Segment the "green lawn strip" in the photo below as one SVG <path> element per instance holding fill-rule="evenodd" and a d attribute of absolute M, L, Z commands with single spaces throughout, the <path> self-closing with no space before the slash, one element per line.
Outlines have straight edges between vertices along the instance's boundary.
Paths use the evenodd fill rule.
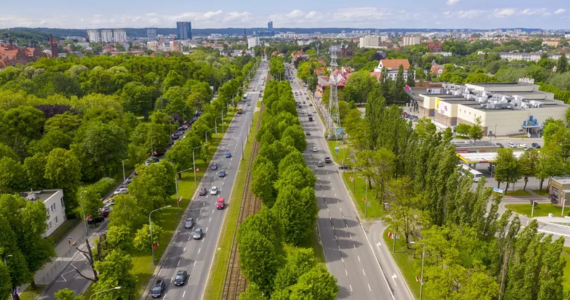
<path fill-rule="evenodd" d="M 191 198 L 200 184 L 205 172 L 202 170 L 207 170 L 208 166 L 224 135 L 229 126 L 224 126 L 223 130 L 219 128 L 218 135 L 212 134 L 208 141 L 208 150 L 205 160 L 196 160 L 196 168 L 200 170 L 196 175 L 196 186 L 194 183 L 194 174 L 191 172 L 186 172 L 182 174 L 182 179 L 178 179 L 178 192 L 182 199 L 179 211 L 177 207 L 176 195 L 172 195 L 170 201 L 166 204 L 172 206 L 164 209 L 153 214 L 153 223 L 163 228 L 164 234 L 158 239 L 159 246 L 155 251 L 155 262 L 158 263 L 167 247 L 176 229 L 182 215 L 186 207 L 190 204 Z M 137 284 L 138 296 L 142 295 L 154 271 L 151 254 L 146 252 L 137 252 L 133 253 L 133 271 L 137 278 Z M 229 123 L 235 114 L 232 111 L 224 120 Z"/>
<path fill-rule="evenodd" d="M 56 229 L 49 237 L 54 241 L 54 245 L 58 244 L 60 242 L 69 235 L 69 232 L 73 230 L 81 221 L 81 219 L 77 218 L 73 219 L 69 219 L 67 220 Z"/>
<path fill-rule="evenodd" d="M 384 232 L 383 236 L 385 243 L 390 250 L 390 252 L 396 262 L 410 289 L 417 299 L 418 297 L 419 299 L 420 283 L 416 281 L 416 276 L 420 277 L 421 271 L 421 249 L 416 254 L 414 249 L 408 249 L 406 246 L 405 238 L 396 239 L 395 249 L 396 253 L 392 252 L 394 240 L 392 238 L 388 238 L 389 229 Z M 412 245 L 413 248 L 416 245 Z"/>
<path fill-rule="evenodd" d="M 516 190 L 514 191 L 509 191 L 508 190 L 507 195 L 514 196 L 529 196 L 533 195 L 529 192 L 525 190 Z"/>
<path fill-rule="evenodd" d="M 535 205 L 534 210 L 533 217 L 548 216 L 549 213 L 552 213 L 554 217 L 562 217 L 561 211 L 561 207 L 559 207 L 549 203 L 543 203 Z M 529 217 L 531 216 L 532 207 L 529 200 L 529 204 L 510 204 L 506 205 L 506 208 L 510 209 L 515 212 Z M 570 213 L 570 208 L 564 210 L 567 217 Z"/>
<path fill-rule="evenodd" d="M 343 180 L 345 185 L 352 195 L 357 207 L 360 212 L 361 216 L 367 219 L 375 219 L 383 216 L 387 213 L 383 209 L 379 201 L 376 197 L 376 190 L 368 187 L 367 195 L 368 197 L 366 202 L 368 202 L 371 204 L 366 209 L 366 218 L 365 215 L 365 203 L 363 200 L 366 194 L 366 189 L 365 180 L 356 173 L 356 178 L 355 182 L 350 182 L 350 177 L 354 176 L 352 171 L 345 172 L 341 172 L 341 176 Z"/>
<path fill-rule="evenodd" d="M 23 300 L 35 300 L 42 292 L 45 289 L 46 285 L 37 285 L 37 289 L 33 290 L 32 290 L 31 286 L 28 286 L 28 287 L 25 291 L 20 294 L 20 299 Z"/>
<path fill-rule="evenodd" d="M 234 235 L 237 229 L 237 223 L 244 189 L 247 176 L 248 167 L 255 137 L 254 131 L 250 131 L 245 148 L 244 157 L 240 164 L 232 192 L 231 205 L 228 205 L 228 214 L 225 219 L 215 254 L 213 259 L 208 281 L 204 293 L 203 299 L 221 299 L 228 262 L 230 258 L 232 244 Z M 260 113 L 255 111 L 251 129 L 254 130 Z"/>
<path fill-rule="evenodd" d="M 563 251 L 561 256 L 566 260 L 566 264 L 564 268 L 564 272 L 563 281 L 562 283 L 564 288 L 564 294 L 567 294 L 570 290 L 570 248 L 568 247 L 564 247 Z"/>
<path fill-rule="evenodd" d="M 327 141 L 330 152 L 332 154 L 332 158 L 334 162 L 340 165 L 345 164 L 351 164 L 349 160 L 349 148 L 347 145 L 343 145 L 341 141 Z M 335 151 L 336 146 L 337 147 L 339 148 L 339 152 L 337 154 Z"/>
<path fill-rule="evenodd" d="M 548 190 L 540 190 L 536 189 L 538 190 L 532 190 L 535 194 L 543 196 L 548 196 L 550 194 Z"/>

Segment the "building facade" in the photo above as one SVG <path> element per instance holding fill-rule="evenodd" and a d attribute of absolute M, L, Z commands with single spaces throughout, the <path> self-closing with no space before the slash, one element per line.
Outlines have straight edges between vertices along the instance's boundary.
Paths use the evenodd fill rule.
<path fill-rule="evenodd" d="M 100 34 L 101 36 L 101 42 L 106 43 L 111 43 L 114 41 L 113 36 L 113 31 L 111 30 L 101 30 Z"/>
<path fill-rule="evenodd" d="M 505 59 L 509 61 L 516 60 L 529 61 L 538 62 L 541 58 L 542 53 L 537 52 L 527 53 L 522 53 L 518 52 L 516 53 L 502 52 L 499 54 L 501 59 Z M 548 58 L 552 60 L 557 60 L 563 55 L 559 53 L 554 53 L 556 54 L 548 54 Z"/>
<path fill-rule="evenodd" d="M 360 48 L 378 48 L 379 44 L 379 37 L 377 36 L 365 36 L 367 37 L 362 37 L 358 40 L 360 40 L 359 45 Z"/>
<path fill-rule="evenodd" d="M 251 49 L 255 47 L 260 45 L 260 42 L 258 37 L 251 37 L 247 39 L 248 45 L 248 49 Z"/>
<path fill-rule="evenodd" d="M 158 40 L 157 39 L 157 34 L 155 29 L 147 29 L 147 38 L 149 42 L 154 41 Z"/>
<path fill-rule="evenodd" d="M 408 72 L 410 65 L 409 61 L 406 59 L 382 59 L 384 60 L 380 60 L 379 65 L 375 68 L 374 72 L 382 72 L 382 68 L 387 70 L 387 74 L 390 79 L 395 80 L 397 76 L 399 69 L 400 66 L 403 66 L 404 72 L 404 79 L 407 80 Z"/>
<path fill-rule="evenodd" d="M 127 37 L 126 30 L 122 29 L 115 29 L 113 32 L 113 34 L 114 42 L 121 43 L 127 42 Z"/>
<path fill-rule="evenodd" d="M 52 190 L 48 190 L 25 192 L 20 193 L 20 196 L 24 197 L 27 201 L 41 201 L 44 203 L 48 217 L 48 220 L 46 221 L 47 229 L 43 237 L 50 236 L 66 219 L 65 205 L 63 199 L 64 195 L 62 189 L 56 189 Z"/>
<path fill-rule="evenodd" d="M 418 35 L 408 35 L 403 37 L 403 46 L 410 46 L 420 44 L 421 40 L 420 36 Z"/>
<path fill-rule="evenodd" d="M 89 42 L 94 43 L 102 42 L 101 41 L 101 36 L 99 30 L 87 30 L 87 34 Z"/>
<path fill-rule="evenodd" d="M 177 33 L 178 39 L 183 40 L 193 39 L 192 38 L 192 31 L 191 22 L 177 22 Z"/>

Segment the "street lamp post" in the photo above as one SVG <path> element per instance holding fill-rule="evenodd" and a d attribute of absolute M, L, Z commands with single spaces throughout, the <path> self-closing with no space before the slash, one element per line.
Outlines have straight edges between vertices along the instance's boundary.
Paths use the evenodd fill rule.
<path fill-rule="evenodd" d="M 214 129 L 211 128 L 205 131 L 205 143 L 207 144 L 208 141 L 207 137 L 208 135 L 206 134 L 210 131 Z"/>
<path fill-rule="evenodd" d="M 422 265 L 421 269 L 420 286 L 420 295 L 419 299 L 422 300 L 423 284 L 423 273 L 424 269 L 425 253 L 425 243 L 420 243 L 423 245 L 422 256 Z M 411 244 L 415 244 L 417 242 L 413 242 L 412 240 Z"/>
<path fill-rule="evenodd" d="M 532 204 L 531 213 L 531 217 L 532 219 L 533 215 L 535 203 L 537 203 L 537 201 L 535 200 L 533 200 L 531 206 Z"/>
<path fill-rule="evenodd" d="M 168 205 L 154 210 L 149 213 L 149 224 L 150 238 L 151 244 L 152 260 L 153 266 L 154 264 L 154 246 L 152 234 L 152 228 L 151 217 L 152 213 L 163 209 L 166 208 L 171 207 L 171 205 Z"/>
<path fill-rule="evenodd" d="M 188 168 L 188 169 L 178 172 L 177 173 L 175 176 L 175 181 L 176 193 L 177 211 L 179 214 L 179 202 L 178 185 L 178 175 L 189 170 L 191 170 L 191 168 Z"/>
<path fill-rule="evenodd" d="M 215 120 L 215 131 L 216 135 L 218 134 L 217 127 L 217 119 L 222 118 L 222 120 L 221 120 L 223 124 L 223 117 L 221 116 L 218 117 L 216 117 Z"/>
<path fill-rule="evenodd" d="M 196 172 L 195 159 L 195 152 L 193 152 L 197 149 L 204 147 L 204 145 L 196 147 L 192 150 L 193 165 L 194 179 L 195 187 L 196 185 L 197 180 L 196 176 Z"/>
<path fill-rule="evenodd" d="M 98 294 L 114 290 L 118 290 L 121 289 L 121 286 L 119 286 L 106 290 L 99 292 L 97 292 L 93 294 L 89 297 L 89 300 L 91 300 L 93 296 Z"/>
<path fill-rule="evenodd" d="M 365 182 L 365 187 L 366 185 L 365 192 L 365 219 L 367 216 L 367 203 L 368 205 L 367 200 L 368 202 L 367 195 L 367 190 L 368 184 L 366 178 L 364 178 Z"/>

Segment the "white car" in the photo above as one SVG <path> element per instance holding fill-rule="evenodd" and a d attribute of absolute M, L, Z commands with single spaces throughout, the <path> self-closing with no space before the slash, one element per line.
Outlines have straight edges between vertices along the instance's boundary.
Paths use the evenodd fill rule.
<path fill-rule="evenodd" d="M 315 145 L 312 149 L 312 152 L 318 152 L 318 149 Z"/>
<path fill-rule="evenodd" d="M 527 148 L 527 145 L 523 143 L 522 143 L 518 146 L 521 148 Z"/>
<path fill-rule="evenodd" d="M 509 145 L 507 146 L 511 148 L 515 148 L 518 146 L 516 144 L 508 142 L 510 143 L 506 144 Z"/>
<path fill-rule="evenodd" d="M 213 186 L 210 191 L 210 194 L 213 195 L 217 195 L 218 193 L 218 188 L 215 186 Z"/>
<path fill-rule="evenodd" d="M 128 188 L 120 188 L 118 189 L 113 193 L 114 195 L 125 194 L 128 192 Z"/>

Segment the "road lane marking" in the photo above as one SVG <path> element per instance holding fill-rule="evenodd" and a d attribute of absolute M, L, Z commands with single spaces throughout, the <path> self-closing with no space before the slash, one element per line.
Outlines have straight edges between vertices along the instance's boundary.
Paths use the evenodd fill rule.
<path fill-rule="evenodd" d="M 342 208 L 339 207 L 339 208 L 342 213 Z M 336 194 L 335 195 L 336 197 Z"/>
<path fill-rule="evenodd" d="M 199 248 L 198 255 L 201 251 L 201 248 Z"/>
<path fill-rule="evenodd" d="M 349 286 L 352 293 L 353 289 L 351 285 L 349 283 Z"/>
<path fill-rule="evenodd" d="M 197 261 L 195 261 L 193 265 L 196 266 Z"/>
<path fill-rule="evenodd" d="M 338 239 L 335 233 L 335 240 Z"/>
<path fill-rule="evenodd" d="M 353 248 L 356 249 L 355 243 L 354 245 L 353 243 Z"/>
<path fill-rule="evenodd" d="M 188 237 L 188 241 L 190 241 L 191 237 Z"/>
<path fill-rule="evenodd" d="M 341 257 L 342 262 L 344 263 L 344 259 L 345 258 Z"/>
<path fill-rule="evenodd" d="M 173 279 L 174 281 L 174 276 L 173 276 L 170 281 L 172 284 Z"/>
<path fill-rule="evenodd" d="M 348 278 L 348 273 L 346 269 L 345 268 L 345 273 Z"/>
<path fill-rule="evenodd" d="M 395 285 L 397 286 L 396 280 L 397 278 L 396 274 L 393 274 L 392 278 L 394 282 Z"/>
<path fill-rule="evenodd" d="M 381 245 L 381 244 L 382 243 L 378 243 L 376 244 L 379 249 Z"/>
<path fill-rule="evenodd" d="M 177 268 L 178 267 L 180 263 L 180 259 L 177 264 Z"/>
<path fill-rule="evenodd" d="M 185 246 L 183 249 L 183 252 L 185 252 L 186 248 Z"/>
<path fill-rule="evenodd" d="M 213 209 L 212 212 L 212 214 L 216 211 Z"/>
<path fill-rule="evenodd" d="M 208 222 L 211 222 L 211 219 L 213 218 L 210 217 Z"/>
<path fill-rule="evenodd" d="M 182 298 L 183 297 L 185 297 L 186 290 L 185 292 L 184 290 Z"/>
<path fill-rule="evenodd" d="M 351 234 L 349 232 L 349 238 L 352 238 Z"/>
<path fill-rule="evenodd" d="M 207 227 L 205 231 L 206 232 L 207 232 L 209 227 Z"/>
<path fill-rule="evenodd" d="M 363 268 L 362 271 L 364 275 L 365 277 L 366 275 L 366 274 Z"/>
<path fill-rule="evenodd" d="M 372 291 L 369 283 L 368 285 L 369 291 Z"/>

